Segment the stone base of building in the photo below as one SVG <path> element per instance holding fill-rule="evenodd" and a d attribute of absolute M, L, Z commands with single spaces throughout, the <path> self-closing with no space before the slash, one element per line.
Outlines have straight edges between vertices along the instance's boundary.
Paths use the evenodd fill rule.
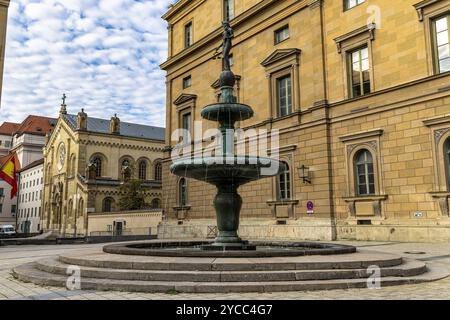
<path fill-rule="evenodd" d="M 278 224 L 276 220 L 264 219 L 245 219 L 240 222 L 239 234 L 243 239 L 264 240 L 268 239 L 279 240 L 288 240 L 292 239 L 318 241 L 330 241 L 335 240 L 335 229 L 334 225 L 330 219 L 287 220 L 285 224 Z M 216 226 L 216 221 L 212 219 L 198 219 L 190 221 L 186 220 L 179 222 L 175 220 L 164 221 L 158 228 L 158 239 L 183 239 L 207 238 L 214 239 L 217 231 Z"/>
<path fill-rule="evenodd" d="M 339 240 L 350 240 L 373 241 L 388 241 L 411 242 L 446 242 L 450 241 L 450 221 L 446 220 L 443 220 L 438 222 L 434 221 L 423 222 L 423 225 L 419 225 L 400 221 L 396 222 L 386 222 L 383 224 L 365 225 L 347 224 L 337 224 L 336 228 L 337 238 Z"/>
<path fill-rule="evenodd" d="M 262 240 L 330 241 L 338 240 L 381 241 L 406 242 L 439 242 L 450 241 L 450 219 L 435 221 L 437 220 L 421 221 L 420 225 L 405 221 L 372 221 L 372 225 L 359 225 L 356 221 L 340 221 L 336 224 L 329 219 L 310 218 L 303 220 L 287 220 L 285 224 L 277 224 L 277 220 L 265 219 L 245 219 L 241 221 L 239 234 L 243 239 Z M 214 239 L 217 231 L 215 220 L 211 219 L 198 219 L 178 221 L 174 220 L 164 221 L 158 227 L 158 239 L 164 239 Z"/>

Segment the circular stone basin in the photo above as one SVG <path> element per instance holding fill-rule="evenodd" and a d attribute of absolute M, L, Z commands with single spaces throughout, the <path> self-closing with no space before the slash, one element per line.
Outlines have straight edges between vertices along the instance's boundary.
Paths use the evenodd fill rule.
<path fill-rule="evenodd" d="M 128 244 L 124 243 L 120 244 L 107 245 L 102 248 L 104 252 L 112 254 L 130 255 L 153 256 L 176 257 L 209 257 L 214 258 L 218 257 L 237 258 L 244 257 L 251 258 L 299 256 L 316 255 L 326 255 L 345 254 L 356 253 L 356 247 L 337 244 L 306 242 L 288 242 L 256 241 L 249 243 L 256 246 L 256 251 L 205 251 L 201 249 L 202 246 L 214 244 L 212 241 L 162 241 L 158 242 L 132 243 Z"/>
<path fill-rule="evenodd" d="M 228 184 L 242 185 L 246 183 L 264 178 L 278 175 L 285 171 L 285 166 L 277 160 L 263 157 L 241 156 L 236 156 L 232 157 L 216 157 L 194 158 L 188 158 L 177 160 L 170 166 L 171 173 L 179 176 L 191 178 L 198 180 L 207 182 L 211 184 Z"/>
<path fill-rule="evenodd" d="M 226 103 L 222 102 L 220 103 L 212 104 L 207 106 L 202 109 L 201 114 L 202 118 L 213 121 L 218 121 L 221 119 L 232 121 L 241 121 L 246 120 L 253 117 L 254 113 L 251 107 L 247 105 L 238 103 Z"/>

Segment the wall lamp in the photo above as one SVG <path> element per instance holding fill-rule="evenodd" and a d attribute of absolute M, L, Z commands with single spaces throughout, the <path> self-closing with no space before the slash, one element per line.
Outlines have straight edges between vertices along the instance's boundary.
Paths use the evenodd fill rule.
<path fill-rule="evenodd" d="M 311 182 L 311 175 L 310 168 L 305 166 L 306 165 L 302 165 L 302 166 L 298 168 L 299 176 L 301 180 L 302 178 L 303 183 L 307 183 L 310 184 Z"/>

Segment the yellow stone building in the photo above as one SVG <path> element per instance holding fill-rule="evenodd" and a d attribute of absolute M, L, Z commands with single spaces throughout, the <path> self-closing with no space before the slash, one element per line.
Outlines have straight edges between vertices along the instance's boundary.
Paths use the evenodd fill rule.
<path fill-rule="evenodd" d="M 235 34 L 232 52 L 232 70 L 238 76 L 235 92 L 239 102 L 250 105 L 256 111 L 253 118 L 239 123 L 240 129 L 280 129 L 280 144 L 277 150 L 290 169 L 279 178 L 267 179 L 241 187 L 240 192 L 244 201 L 240 234 L 248 238 L 340 239 L 381 240 L 401 241 L 450 240 L 450 51 L 449 46 L 450 0 L 407 0 L 397 1 L 375 0 L 178 0 L 163 17 L 168 23 L 169 43 L 168 60 L 161 65 L 167 73 L 167 96 L 166 149 L 163 162 L 163 182 L 164 206 L 171 219 L 160 233 L 167 237 L 180 235 L 205 237 L 214 234 L 213 187 L 197 181 L 181 179 L 169 174 L 170 151 L 178 141 L 171 141 L 171 133 L 178 128 L 193 129 L 203 107 L 217 101 L 218 87 L 217 80 L 221 70 L 221 61 L 215 58 L 215 48 L 220 46 L 222 33 L 221 22 L 229 18 Z M 216 123 L 203 120 L 203 130 L 216 127 Z"/>
<path fill-rule="evenodd" d="M 132 179 L 144 180 L 146 200 L 150 208 L 160 209 L 162 200 L 161 180 L 164 139 L 164 128 L 121 122 L 117 115 L 108 120 L 89 117 L 83 110 L 76 115 L 67 113 L 65 103 L 63 102 L 58 120 L 44 147 L 44 188 L 42 204 L 43 212 L 41 224 L 45 231 L 52 231 L 64 235 L 86 235 L 90 232 L 108 231 L 106 224 L 98 230 L 89 229 L 90 214 L 97 225 L 103 215 L 107 218 L 117 215 L 120 194 L 119 187 L 125 181 Z M 121 234 L 126 227 L 123 222 L 128 217 L 135 219 L 146 214 L 129 212 L 123 215 L 117 226 Z M 147 226 L 142 224 L 142 228 Z"/>

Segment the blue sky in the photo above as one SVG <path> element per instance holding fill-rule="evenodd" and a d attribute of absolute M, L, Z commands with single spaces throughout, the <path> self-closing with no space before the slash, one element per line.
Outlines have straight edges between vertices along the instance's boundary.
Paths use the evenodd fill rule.
<path fill-rule="evenodd" d="M 67 94 L 68 111 L 75 114 L 83 107 L 90 116 L 108 118 L 116 112 L 121 120 L 159 126 L 165 126 L 165 83 L 164 72 L 159 69 L 159 64 L 167 58 L 167 34 L 166 23 L 160 17 L 166 12 L 170 1 L 160 0 L 11 0 L 9 14 L 2 102 L 0 112 L 0 122 L 7 121 L 20 122 L 29 114 L 57 117 L 63 92 Z"/>

